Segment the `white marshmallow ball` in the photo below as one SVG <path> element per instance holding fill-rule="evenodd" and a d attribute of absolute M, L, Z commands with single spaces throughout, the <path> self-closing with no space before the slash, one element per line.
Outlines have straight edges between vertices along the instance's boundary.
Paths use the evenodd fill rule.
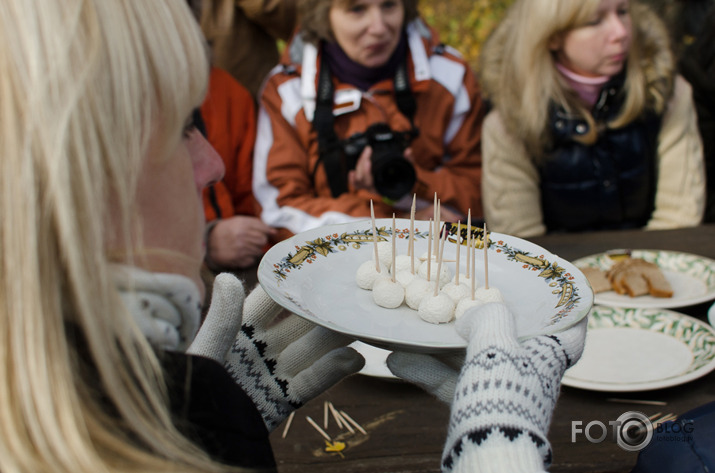
<path fill-rule="evenodd" d="M 501 293 L 497 288 L 493 287 L 485 288 L 487 287 L 481 287 L 475 290 L 475 299 L 477 299 L 484 303 L 493 302 L 504 302 L 503 297 Z"/>
<path fill-rule="evenodd" d="M 451 279 L 451 273 L 449 269 L 443 263 L 441 270 L 438 275 L 439 266 L 438 263 L 433 261 L 430 265 L 429 272 L 430 277 L 430 281 L 439 280 L 440 288 L 444 287 Z M 425 260 L 420 266 L 418 272 L 419 275 L 427 280 L 428 270 L 428 264 Z"/>
<path fill-rule="evenodd" d="M 373 300 L 378 306 L 391 309 L 399 307 L 402 303 L 404 301 L 405 291 L 401 284 L 394 282 L 389 278 L 380 278 L 375 283 L 373 287 Z"/>
<path fill-rule="evenodd" d="M 442 288 L 442 292 L 448 295 L 453 300 L 455 304 L 459 303 L 463 299 L 471 296 L 471 288 L 463 282 L 460 277 L 460 282 L 461 283 L 457 284 L 453 281 L 447 284 Z"/>
<path fill-rule="evenodd" d="M 363 289 L 368 290 L 372 290 L 375 280 L 379 277 L 385 274 L 381 269 L 381 272 L 377 272 L 375 262 L 373 261 L 365 261 L 357 270 L 355 279 L 358 286 Z"/>
<path fill-rule="evenodd" d="M 381 270 L 388 271 L 392 264 L 392 245 L 391 241 L 382 241 L 377 243 L 378 254 L 378 258 L 380 265 Z M 375 258 L 375 254 L 373 250 L 371 257 L 374 265 Z"/>
<path fill-rule="evenodd" d="M 401 270 L 395 276 L 395 278 L 405 289 L 414 278 L 419 277 L 417 274 L 413 273 L 409 270 Z"/>
<path fill-rule="evenodd" d="M 422 298 L 427 294 L 434 291 L 434 284 L 421 277 L 417 276 L 405 287 L 405 301 L 409 307 L 417 311 Z"/>
<path fill-rule="evenodd" d="M 469 308 L 481 305 L 483 305 L 483 302 L 477 299 L 471 299 L 471 297 L 468 297 L 461 300 L 457 305 L 455 311 L 455 318 L 460 319 Z"/>
<path fill-rule="evenodd" d="M 451 298 L 447 294 L 440 293 L 436 296 L 429 294 L 424 297 L 420 303 L 418 310 L 418 314 L 424 321 L 435 324 L 446 323 L 451 321 L 454 315 L 455 305 Z"/>

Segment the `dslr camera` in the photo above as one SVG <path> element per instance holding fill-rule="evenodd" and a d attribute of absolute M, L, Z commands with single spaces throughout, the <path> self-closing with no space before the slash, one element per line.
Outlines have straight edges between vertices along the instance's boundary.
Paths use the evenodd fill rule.
<path fill-rule="evenodd" d="M 406 132 L 395 132 L 385 123 L 372 124 L 364 133 L 355 134 L 343 142 L 343 149 L 348 169 L 354 169 L 359 158 L 365 147 L 369 145 L 372 149 L 371 166 L 373 180 L 376 190 L 383 196 L 391 200 L 398 200 L 411 191 L 416 180 L 416 173 L 412 164 L 404 158 L 404 151 L 418 134 L 415 128 Z"/>

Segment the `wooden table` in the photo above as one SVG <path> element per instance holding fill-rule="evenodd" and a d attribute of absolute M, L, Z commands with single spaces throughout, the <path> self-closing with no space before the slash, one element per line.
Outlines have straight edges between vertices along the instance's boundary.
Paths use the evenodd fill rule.
<path fill-rule="evenodd" d="M 438 472 L 449 415 L 449 408 L 411 384 L 391 379 L 357 375 L 346 379 L 303 407 L 297 412 L 286 438 L 281 437 L 283 425 L 272 434 L 272 441 L 280 473 L 329 472 L 352 473 L 405 473 Z M 580 421 L 585 425 L 592 421 L 600 421 L 607 425 L 626 411 L 637 410 L 649 415 L 659 412 L 679 414 L 715 399 L 715 371 L 697 380 L 674 388 L 636 393 L 603 393 L 563 387 L 554 415 L 549 435 L 554 454 L 554 461 L 550 471 L 568 473 L 629 472 L 636 462 L 637 453 L 626 452 L 609 438 L 601 443 L 593 444 L 580 435 L 572 442 L 572 421 Z M 548 236 L 530 239 L 535 243 L 564 258 L 570 260 L 616 248 L 657 249 L 683 251 L 715 259 L 715 225 L 706 225 L 697 228 L 667 231 L 630 231 Z M 347 442 L 347 448 L 340 455 L 324 452 L 324 441 L 306 420 L 307 415 L 322 425 L 324 401 L 329 401 L 346 412 L 366 429 L 367 435 L 351 434 L 337 428 L 331 419 L 327 431 L 333 438 Z M 709 302 L 677 310 L 705 321 Z M 665 406 L 617 403 L 608 400 L 615 397 L 636 400 L 650 400 L 666 402 Z"/>

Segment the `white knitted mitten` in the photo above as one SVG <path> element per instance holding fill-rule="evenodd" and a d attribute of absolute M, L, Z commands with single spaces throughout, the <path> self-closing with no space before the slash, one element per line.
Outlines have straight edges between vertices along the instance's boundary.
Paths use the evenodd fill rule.
<path fill-rule="evenodd" d="M 507 471 L 540 471 L 551 464 L 551 451 L 547 434 L 560 389 L 560 384 L 564 371 L 579 359 L 583 350 L 587 319 L 558 334 L 531 338 L 520 344 L 517 340 L 514 316 L 503 303 L 491 303 L 470 310 L 456 325 L 457 332 L 469 341 L 465 363 L 459 376 L 452 406 L 448 437 L 443 454 L 442 468 L 444 472 Z"/>
<path fill-rule="evenodd" d="M 243 295 L 243 285 L 233 276 L 226 273 L 216 277 L 211 307 L 204 325 L 207 330 L 219 330 L 225 332 L 216 337 L 204 336 L 202 328 L 189 352 L 197 354 L 225 354 L 223 362 L 234 380 L 252 400 L 261 414 L 269 431 L 273 430 L 294 410 L 326 390 L 345 377 L 362 369 L 365 359 L 348 345 L 355 340 L 348 337 L 317 326 L 293 314 L 283 311 L 282 307 L 275 303 L 260 286 L 253 290 L 246 299 L 243 308 L 242 325 L 240 312 L 235 312 L 231 300 L 239 289 Z M 219 349 L 203 342 L 210 339 L 219 340 L 223 348 Z M 229 328 L 237 318 L 241 329 Z M 231 320 L 227 322 L 211 322 L 211 318 Z M 224 303 L 224 298 L 229 298 L 229 303 Z"/>

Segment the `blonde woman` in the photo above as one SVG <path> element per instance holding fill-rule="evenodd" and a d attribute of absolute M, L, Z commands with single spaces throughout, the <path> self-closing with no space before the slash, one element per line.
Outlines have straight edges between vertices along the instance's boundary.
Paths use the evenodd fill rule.
<path fill-rule="evenodd" d="M 480 71 L 484 93 L 493 106 L 483 125 L 483 194 L 486 219 L 492 230 L 528 237 L 551 232 L 630 228 L 662 229 L 698 225 L 704 212 L 705 184 L 702 147 L 689 85 L 677 74 L 665 27 L 655 14 L 634 0 L 516 0 L 483 48 Z"/>
<path fill-rule="evenodd" d="M 259 289 L 244 299 L 241 283 L 230 275 L 219 276 L 208 316 L 197 336 L 204 292 L 199 274 L 205 250 L 201 191 L 223 175 L 222 161 L 193 125 L 194 110 L 203 101 L 209 69 L 201 33 L 185 2 L 147 0 L 5 0 L 0 6 L 0 189 L 0 248 L 0 472 L 11 473 L 274 471 L 275 466 L 267 434 L 296 407 L 363 365 L 362 357 L 344 346 L 352 341 L 290 317 L 268 326 L 280 309 Z"/>

